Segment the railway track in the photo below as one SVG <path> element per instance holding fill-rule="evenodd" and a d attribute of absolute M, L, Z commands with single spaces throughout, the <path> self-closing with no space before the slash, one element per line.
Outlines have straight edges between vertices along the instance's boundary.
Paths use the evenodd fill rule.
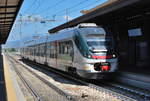
<path fill-rule="evenodd" d="M 137 99 L 139 101 L 150 101 L 150 91 L 149 91 L 135 87 L 127 85 L 121 84 L 122 83 L 110 82 L 102 82 L 99 84 L 96 83 L 96 85 L 102 86 L 106 88 L 119 93 L 125 95 L 134 99 Z"/>
<path fill-rule="evenodd" d="M 112 96 L 119 98 L 117 99 L 122 99 L 124 101 L 130 101 L 136 99 L 134 100 L 143 101 L 150 101 L 150 93 L 149 91 L 145 91 L 145 90 L 134 87 L 129 86 L 125 86 L 121 84 L 109 82 L 97 82 L 99 83 L 95 82 L 97 83 L 93 82 L 95 83 L 91 82 L 93 83 L 86 82 L 82 80 L 80 80 L 77 78 L 71 77 L 63 73 L 60 73 L 62 72 L 49 68 L 44 67 L 46 66 L 39 65 L 41 64 L 36 64 L 34 65 L 38 65 L 40 68 L 41 66 L 48 70 L 52 71 L 58 74 L 63 76 L 64 77 L 77 81 L 92 88 L 96 89 L 102 92 L 109 93 L 110 95 L 114 95 Z M 112 92 L 113 91 L 115 92 Z"/>
<path fill-rule="evenodd" d="M 20 65 L 26 69 L 32 74 L 40 80 L 45 84 L 56 91 L 58 91 L 56 92 L 63 96 L 68 100 L 66 101 L 78 101 L 75 99 L 70 95 L 66 93 L 51 83 L 43 78 L 43 77 L 40 76 L 28 68 L 24 66 L 26 65 L 21 64 L 21 63 L 11 56 L 9 55 L 7 55 L 12 63 L 15 70 L 15 71 L 19 77 L 22 81 L 25 86 L 26 86 L 29 91 L 33 96 L 34 97 L 34 101 L 46 101 L 44 100 L 43 100 L 41 96 L 40 97 L 40 93 L 39 95 L 38 93 L 26 79 L 22 76 L 20 72 L 16 67 L 14 64 L 14 62 Z"/>
<path fill-rule="evenodd" d="M 97 89 L 95 90 L 102 92 L 106 94 L 112 95 L 113 97 L 117 97 L 116 98 L 121 100 L 122 101 L 136 101 L 136 100 L 129 97 L 128 97 L 116 92 L 117 91 L 113 92 L 115 91 L 111 91 L 112 89 L 105 88 L 103 85 L 103 87 L 100 85 L 99 85 L 92 83 L 82 80 L 81 80 L 77 77 L 72 76 L 68 76 L 68 74 L 63 72 L 63 73 L 54 69 L 50 68 L 46 68 L 46 67 L 39 64 L 34 64 L 37 65 L 40 67 L 42 66 L 44 69 L 51 71 L 66 78 L 70 79 L 76 82 L 78 82 L 89 87 L 93 89 Z M 29 63 L 29 65 L 33 65 L 31 64 Z"/>
<path fill-rule="evenodd" d="M 110 90 L 113 90 L 106 87 L 102 87 L 99 85 L 94 84 L 92 83 L 86 82 L 82 80 L 80 80 L 77 78 L 69 76 L 64 73 L 60 73 L 62 72 L 49 68 L 46 68 L 46 66 L 41 66 L 43 65 L 38 64 L 38 67 L 42 67 L 40 66 L 44 67 L 41 69 L 45 68 L 47 70 L 51 71 L 64 77 L 68 79 L 70 79 L 74 81 L 78 82 L 89 87 L 93 89 L 97 89 L 95 90 L 102 92 L 106 94 L 108 94 L 114 97 L 116 97 L 116 98 L 121 100 L 122 101 L 137 101 L 133 98 L 131 98 L 123 95 L 115 91 L 115 92 Z M 38 76 L 38 75 L 28 68 L 31 73 L 32 71 L 35 76 L 36 74 L 38 78 L 42 79 L 44 79 Z M 71 99 L 73 98 L 70 96 L 65 96 L 67 97 Z M 29 64 L 29 63 L 27 64 L 32 65 L 34 64 Z M 36 65 L 37 67 L 37 64 Z"/>
<path fill-rule="evenodd" d="M 82 80 L 80 80 L 77 78 L 69 76 L 65 73 L 61 73 L 61 72 L 50 68 L 46 68 L 46 66 L 45 66 L 38 64 L 33 64 L 37 66 L 38 65 L 38 67 L 41 67 L 42 66 L 42 68 L 39 69 L 43 69 L 44 67 L 44 71 L 45 69 L 51 71 L 64 77 L 75 81 L 88 86 L 89 87 L 93 89 L 95 89 L 101 92 L 108 93 L 113 96 L 117 98 L 117 99 L 121 99 L 123 101 L 132 101 L 136 100 L 141 101 L 150 101 L 150 96 L 149 92 L 136 88 L 128 87 L 129 86 L 124 86 L 120 84 L 109 82 L 101 82 L 97 83 L 99 82 L 94 83 L 96 82 L 92 83 L 86 82 Z M 33 74 L 39 76 L 38 78 L 44 79 L 38 75 L 28 68 L 30 72 L 33 72 Z M 67 98 L 72 99 L 72 97 L 70 96 L 66 96 Z M 34 65 L 32 64 L 28 62 L 28 65 Z M 55 86 L 54 89 L 56 89 Z M 46 80 L 45 82 L 47 82 Z"/>

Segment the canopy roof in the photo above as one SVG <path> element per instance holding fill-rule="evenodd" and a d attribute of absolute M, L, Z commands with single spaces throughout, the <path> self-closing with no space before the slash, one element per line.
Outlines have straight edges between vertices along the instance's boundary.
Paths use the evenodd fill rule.
<path fill-rule="evenodd" d="M 0 44 L 5 44 L 6 41 L 8 37 L 11 30 L 13 24 L 15 20 L 19 10 L 22 4 L 23 0 L 0 0 Z"/>
<path fill-rule="evenodd" d="M 63 24 L 49 30 L 49 33 L 54 33 L 60 30 L 74 26 L 75 26 L 80 23 L 96 23 L 97 25 L 101 25 L 108 24 L 116 22 L 129 20 L 133 18 L 137 18 L 143 16 L 149 16 L 150 12 L 150 0 L 109 0 L 111 1 L 104 4 L 100 5 L 99 6 L 95 8 L 90 10 L 83 15 L 77 18 Z"/>

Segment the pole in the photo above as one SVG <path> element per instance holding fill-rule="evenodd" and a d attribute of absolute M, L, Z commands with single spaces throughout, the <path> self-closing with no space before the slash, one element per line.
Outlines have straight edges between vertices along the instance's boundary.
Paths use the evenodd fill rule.
<path fill-rule="evenodd" d="M 69 20 L 68 15 L 68 9 L 66 9 L 66 22 L 70 21 Z"/>
<path fill-rule="evenodd" d="M 19 31 L 20 37 L 20 41 L 22 37 L 22 14 L 20 14 L 20 33 Z"/>

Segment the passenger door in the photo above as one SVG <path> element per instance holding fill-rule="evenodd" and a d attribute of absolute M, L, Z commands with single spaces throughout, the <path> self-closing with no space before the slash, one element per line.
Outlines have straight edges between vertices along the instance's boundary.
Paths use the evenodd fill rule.
<path fill-rule="evenodd" d="M 58 62 L 57 63 L 60 68 L 61 69 L 65 71 L 68 70 L 68 67 L 72 67 L 73 65 L 73 55 L 74 57 L 73 48 L 73 44 L 71 40 L 67 41 L 59 42 L 58 45 L 59 49 L 58 47 L 58 58 L 57 56 Z"/>

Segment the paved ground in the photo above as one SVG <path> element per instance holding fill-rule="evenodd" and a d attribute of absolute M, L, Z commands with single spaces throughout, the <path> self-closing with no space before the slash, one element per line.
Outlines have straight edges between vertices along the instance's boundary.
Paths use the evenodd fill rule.
<path fill-rule="evenodd" d="M 3 70 L 4 72 L 3 65 L 3 59 L 1 53 L 0 55 L 0 101 L 6 101 L 6 93 L 5 86 L 4 77 L 4 73 Z"/>

